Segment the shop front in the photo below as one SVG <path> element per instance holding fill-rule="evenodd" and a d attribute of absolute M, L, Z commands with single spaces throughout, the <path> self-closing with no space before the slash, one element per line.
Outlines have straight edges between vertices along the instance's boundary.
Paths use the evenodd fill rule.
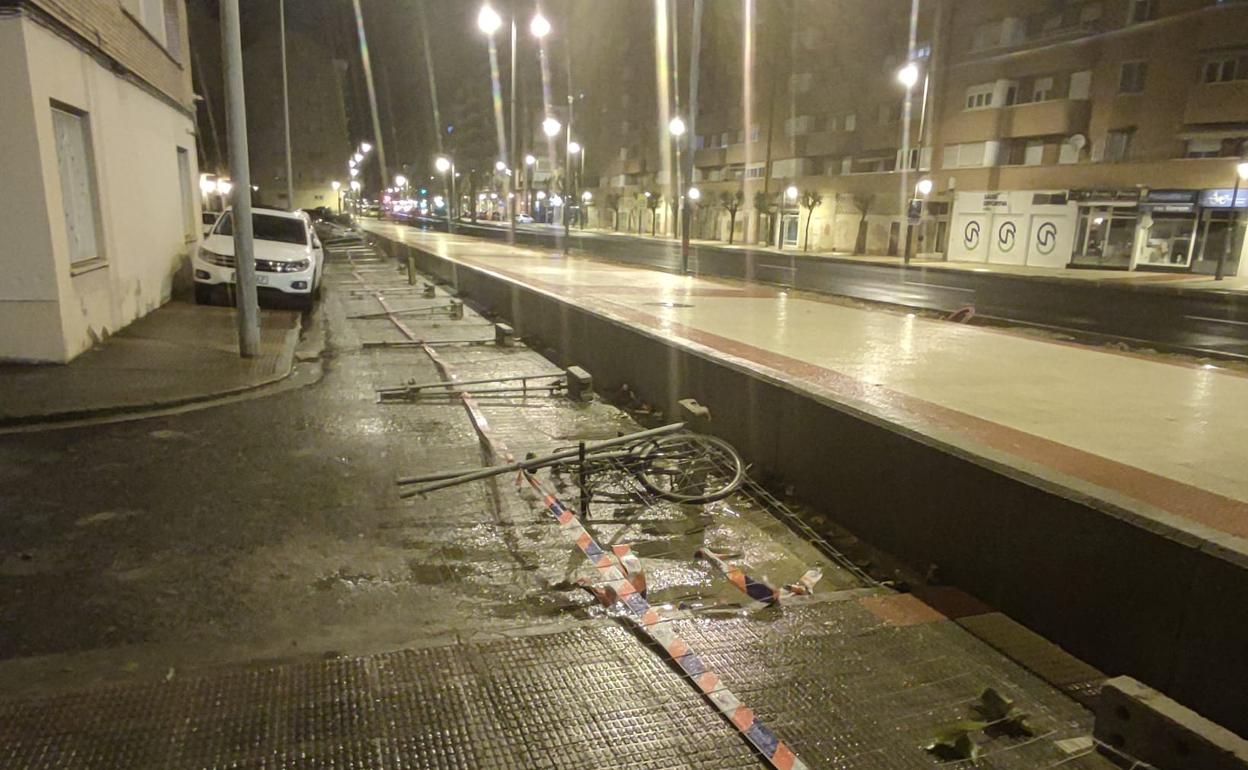
<path fill-rule="evenodd" d="M 1194 254 L 1192 271 L 1210 275 L 1217 274 L 1219 261 L 1223 264 L 1222 275 L 1235 276 L 1240 266 L 1248 259 L 1248 240 L 1245 236 L 1248 228 L 1248 189 L 1205 189 L 1200 196 L 1200 213 L 1197 225 L 1197 248 Z"/>
<path fill-rule="evenodd" d="M 1198 190 L 1151 190 L 1141 199 L 1138 248 L 1134 269 L 1189 272 L 1212 275 L 1217 274 L 1221 262 L 1223 275 L 1235 275 L 1245 256 L 1244 212 L 1248 207 L 1248 191 L 1236 192 L 1230 188 Z"/>
<path fill-rule="evenodd" d="M 1140 192 L 1133 190 L 1072 190 L 1070 196 L 1076 205 L 1076 228 L 1069 263 L 1072 268 L 1118 269 L 1127 270 L 1131 268 L 1140 214 Z"/>
<path fill-rule="evenodd" d="M 1065 267 L 1069 261 L 1075 237 L 1077 207 L 1069 198 L 1067 191 L 1005 191 L 990 193 L 957 193 L 954 198 L 949 237 L 948 258 L 953 261 L 967 261 L 1058 268 Z"/>

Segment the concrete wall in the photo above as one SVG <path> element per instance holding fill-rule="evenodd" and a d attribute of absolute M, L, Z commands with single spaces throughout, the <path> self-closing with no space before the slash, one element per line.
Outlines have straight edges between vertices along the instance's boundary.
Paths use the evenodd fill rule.
<path fill-rule="evenodd" d="M 51 257 L 51 218 L 46 203 L 47 192 L 40 153 L 40 139 L 33 116 L 30 66 L 26 56 L 25 21 L 16 16 L 0 18 L 0 104 L 0 138 L 0 248 L 0 359 L 64 360 L 64 349 L 59 303 L 58 271 Z"/>
<path fill-rule="evenodd" d="M 0 19 L 4 45 L 0 46 L 0 70 L 10 74 L 2 87 L 17 98 L 5 101 L 0 157 L 6 170 L 0 192 L 0 218 L 4 227 L 0 259 L 6 279 L 0 290 L 0 348 L 2 358 L 41 361 L 68 361 L 98 341 L 170 299 L 174 279 L 199 234 L 185 232 L 177 147 L 188 150 L 192 186 L 198 175 L 193 121 L 183 112 L 136 83 L 107 69 L 100 61 L 26 16 Z M 101 261 L 85 269 L 71 269 L 66 237 L 51 109 L 53 100 L 87 113 L 97 192 Z M 56 306 L 57 334 L 50 314 Z"/>
<path fill-rule="evenodd" d="M 1205 538 L 1176 528 L 1162 513 L 1126 509 L 1124 501 L 1102 499 L 990 456 L 971 453 L 880 419 L 851 403 L 834 402 L 795 388 L 767 374 L 726 362 L 548 296 L 430 254 L 382 241 L 390 254 L 415 256 L 419 269 L 455 285 L 467 299 L 507 320 L 534 348 L 554 356 L 559 365 L 580 364 L 593 374 L 598 392 L 610 393 L 626 382 L 645 400 L 673 415 L 678 398 L 693 397 L 712 409 L 712 431 L 738 446 L 758 477 L 794 487 L 797 497 L 875 545 L 922 569 L 936 563 L 944 581 L 968 591 L 1110 674 L 1129 673 L 1233 730 L 1248 732 L 1243 696 L 1248 689 L 1248 619 L 1238 609 L 1248 602 L 1248 550 L 1237 539 L 1204 531 Z"/>

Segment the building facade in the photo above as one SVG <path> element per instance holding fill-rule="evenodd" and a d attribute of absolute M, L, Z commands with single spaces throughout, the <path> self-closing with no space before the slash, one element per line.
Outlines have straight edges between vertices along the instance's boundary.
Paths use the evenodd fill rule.
<path fill-rule="evenodd" d="M 702 81 L 695 135 L 687 139 L 701 198 L 694 221 L 695 236 L 727 240 L 731 217 L 720 198 L 741 194 L 733 239 L 844 253 L 899 255 L 909 240 L 913 256 L 1057 268 L 1081 267 L 1183 271 L 1235 273 L 1246 259 L 1243 221 L 1248 218 L 1248 190 L 1234 196 L 1235 169 L 1248 141 L 1248 3 L 1229 0 L 933 0 L 921 4 L 915 53 L 920 75 L 912 91 L 908 152 L 902 152 L 906 91 L 895 76 L 908 57 L 910 4 L 907 0 L 844 0 L 833 4 L 790 0 L 757 5 L 748 52 L 740 4 L 709 5 L 703 33 Z M 655 132 L 653 124 L 622 142 L 603 135 L 596 199 L 615 191 L 630 200 L 647 187 L 662 188 L 674 169 L 643 149 Z M 781 195 L 789 187 L 818 193 L 821 201 L 810 210 Z M 926 197 L 912 192 L 920 178 L 932 183 Z M 614 215 L 600 210 L 599 221 L 609 227 Z M 681 66 L 689 41 L 679 36 Z"/>
<path fill-rule="evenodd" d="M 182 0 L 78 0 L 68 3 L 45 0 L 0 0 L 0 128 L 0 292 L 0 359 L 63 363 L 168 300 L 199 234 L 198 165 L 185 10 Z"/>

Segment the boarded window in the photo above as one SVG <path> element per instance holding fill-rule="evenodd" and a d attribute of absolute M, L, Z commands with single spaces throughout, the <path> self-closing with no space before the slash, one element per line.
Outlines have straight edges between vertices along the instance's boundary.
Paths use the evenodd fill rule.
<path fill-rule="evenodd" d="M 85 114 L 53 106 L 52 113 L 66 235 L 71 265 L 102 257 L 98 244 L 97 203 L 87 118 Z"/>

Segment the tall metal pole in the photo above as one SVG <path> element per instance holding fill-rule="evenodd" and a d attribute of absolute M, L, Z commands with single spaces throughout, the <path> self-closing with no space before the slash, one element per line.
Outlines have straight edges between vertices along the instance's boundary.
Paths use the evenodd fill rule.
<path fill-rule="evenodd" d="M 693 12 L 689 85 L 690 91 L 688 111 L 689 115 L 687 130 L 691 138 L 686 150 L 686 166 L 685 183 L 687 188 L 693 186 L 694 155 L 696 146 L 696 123 L 698 110 L 699 86 L 699 69 L 703 0 L 694 0 Z M 681 243 L 682 271 L 688 274 L 692 209 L 692 202 L 687 189 L 681 191 L 683 204 Z"/>
<path fill-rule="evenodd" d="M 384 144 L 381 130 L 375 89 L 362 12 L 359 0 L 353 0 L 354 11 L 363 67 L 370 104 L 372 122 L 374 133 L 374 141 L 378 154 L 381 188 L 384 189 L 389 183 L 389 179 L 384 150 Z"/>
<path fill-rule="evenodd" d="M 292 211 L 296 209 L 293 180 L 290 122 L 287 52 L 285 16 L 284 10 L 285 0 L 279 0 L 280 49 L 281 53 L 284 127 L 287 198 L 288 208 Z"/>
<path fill-rule="evenodd" d="M 1225 274 L 1225 265 L 1230 254 L 1238 220 L 1238 210 L 1236 206 L 1240 187 L 1240 177 L 1236 168 L 1233 191 L 1228 212 L 1228 228 L 1223 251 L 1219 254 L 1216 266 L 1215 280 L 1222 281 Z"/>
<path fill-rule="evenodd" d="M 510 83 L 510 141 L 507 162 L 509 167 L 506 179 L 507 195 L 507 209 L 509 220 L 509 242 L 514 244 L 516 236 L 516 218 L 515 181 L 517 170 L 517 144 L 516 140 L 517 122 L 516 108 L 517 104 L 516 87 L 517 39 L 516 23 L 514 13 L 511 18 Z"/>
<path fill-rule="evenodd" d="M 568 214 L 572 196 L 574 192 L 572 183 L 571 158 L 570 148 L 571 144 L 573 97 L 571 90 L 571 84 L 569 79 L 569 93 L 567 97 L 568 109 L 568 124 L 565 135 L 565 156 L 563 205 L 561 209 L 564 227 L 564 233 L 565 237 L 569 235 L 570 223 Z"/>
<path fill-rule="evenodd" d="M 251 207 L 251 188 L 249 166 L 240 20 L 238 0 L 221 0 L 223 67 L 225 75 L 228 141 L 232 182 L 233 238 L 236 267 L 236 297 L 240 355 L 245 358 L 259 355 L 259 334 Z"/>
<path fill-rule="evenodd" d="M 906 227 L 905 242 L 903 253 L 903 265 L 909 265 L 912 227 L 909 214 L 912 191 L 909 174 L 910 157 L 911 122 L 913 106 L 913 85 L 906 85 L 902 116 L 901 163 L 899 202 L 899 226 Z M 908 42 L 907 66 L 914 65 L 917 35 L 919 0 L 912 0 Z"/>

